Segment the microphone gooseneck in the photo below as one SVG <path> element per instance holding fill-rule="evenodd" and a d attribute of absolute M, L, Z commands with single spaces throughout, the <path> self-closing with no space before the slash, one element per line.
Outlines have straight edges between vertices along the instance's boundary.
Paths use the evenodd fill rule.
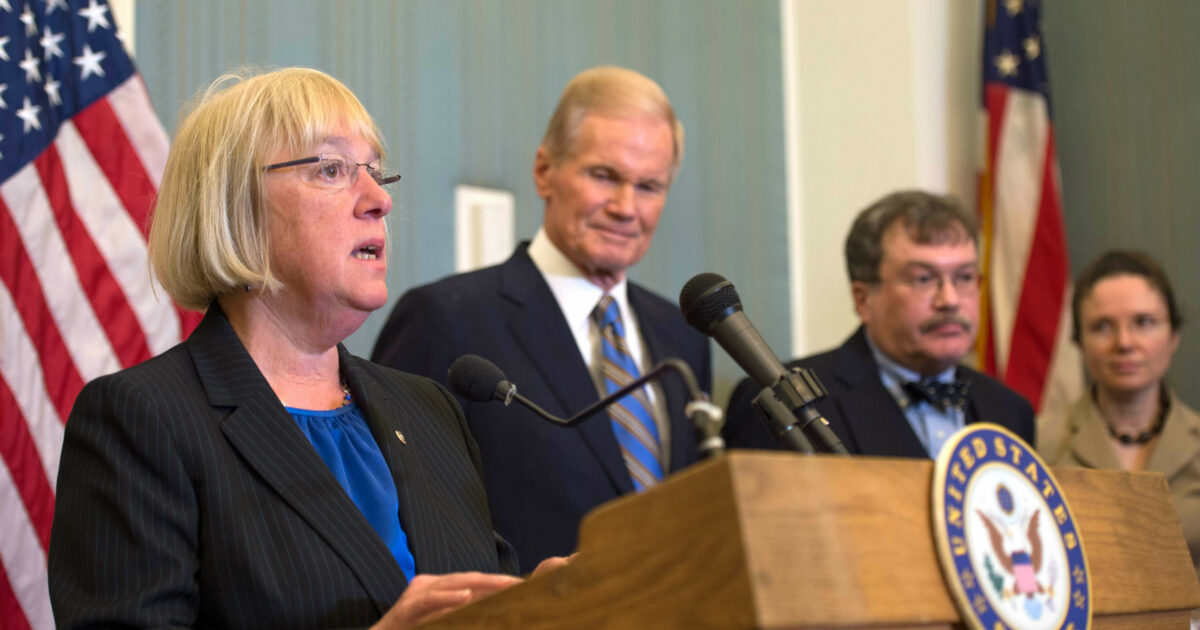
<path fill-rule="evenodd" d="M 848 452 L 816 409 L 814 403 L 827 395 L 815 374 L 803 368 L 787 369 L 778 359 L 744 313 L 740 299 L 731 282 L 716 273 L 703 273 L 695 276 L 685 284 L 680 295 L 680 308 L 689 324 L 704 334 L 712 337 L 763 390 L 753 402 L 778 440 L 791 449 L 810 453 L 816 450 L 843 454 Z"/>
<path fill-rule="evenodd" d="M 514 399 L 542 418 L 559 425 L 568 427 L 573 426 L 596 414 L 635 390 L 669 372 L 675 372 L 684 381 L 690 400 L 685 409 L 687 416 L 692 419 L 697 435 L 701 458 L 723 454 L 724 444 L 720 436 L 723 413 L 721 409 L 707 400 L 707 396 L 700 389 L 694 375 L 686 363 L 678 359 L 667 359 L 624 387 L 598 400 L 566 420 L 548 412 L 518 392 L 516 385 L 509 381 L 502 370 L 490 361 L 477 355 L 469 354 L 457 358 L 448 371 L 448 381 L 452 390 L 469 401 L 480 402 L 499 400 L 508 406 Z"/>

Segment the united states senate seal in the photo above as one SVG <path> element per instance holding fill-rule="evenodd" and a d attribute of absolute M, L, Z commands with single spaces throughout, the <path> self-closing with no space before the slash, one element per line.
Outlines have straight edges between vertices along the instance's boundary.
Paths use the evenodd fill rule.
<path fill-rule="evenodd" d="M 1025 630 L 1089 630 L 1092 616 L 1091 584 L 1082 541 L 1067 502 L 1048 467 L 1029 446 L 1006 428 L 986 423 L 974 423 L 953 435 L 936 460 L 932 497 L 935 544 L 946 581 L 967 624 L 978 630 L 1009 628 Z"/>

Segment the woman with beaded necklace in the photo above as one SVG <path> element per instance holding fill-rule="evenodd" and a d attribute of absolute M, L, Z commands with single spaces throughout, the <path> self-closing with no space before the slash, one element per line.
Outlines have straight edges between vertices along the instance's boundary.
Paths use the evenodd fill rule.
<path fill-rule="evenodd" d="M 1186 405 L 1165 385 L 1164 378 L 1180 340 L 1181 319 L 1172 288 L 1161 266 L 1145 253 L 1129 251 L 1109 251 L 1090 264 L 1078 278 L 1073 303 L 1073 339 L 1081 349 L 1092 386 L 1087 394 L 1067 409 L 1038 418 L 1038 451 L 1050 465 L 1160 472 L 1166 476 L 1194 562 L 1200 558 L 1200 414 Z"/>

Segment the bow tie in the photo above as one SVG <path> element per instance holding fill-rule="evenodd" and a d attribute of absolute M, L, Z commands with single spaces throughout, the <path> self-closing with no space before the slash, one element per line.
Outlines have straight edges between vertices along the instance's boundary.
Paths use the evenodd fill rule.
<path fill-rule="evenodd" d="M 902 385 L 903 389 L 913 402 L 925 401 L 942 411 L 946 411 L 950 407 L 961 410 L 965 406 L 970 387 L 970 381 L 963 379 L 958 379 L 951 383 L 945 383 L 931 380 L 916 382 L 907 382 Z"/>

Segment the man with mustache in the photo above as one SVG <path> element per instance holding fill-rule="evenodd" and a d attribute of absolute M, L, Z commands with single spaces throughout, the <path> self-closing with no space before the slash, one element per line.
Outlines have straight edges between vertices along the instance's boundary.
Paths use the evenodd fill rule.
<path fill-rule="evenodd" d="M 566 86 L 535 156 L 533 178 L 544 207 L 542 228 L 504 263 L 411 290 L 398 302 L 374 348 L 373 360 L 445 383 L 451 362 L 465 353 L 478 354 L 496 363 L 523 394 L 558 416 L 567 418 L 668 357 L 687 361 L 705 392 L 712 384 L 708 339 L 688 326 L 676 305 L 627 280 L 626 273 L 648 250 L 684 150 L 683 129 L 663 91 L 652 79 L 624 68 L 600 67 L 582 72 Z M 681 380 L 671 377 L 622 399 L 620 403 L 570 429 L 552 425 L 521 406 L 460 400 L 481 455 L 493 527 L 516 547 L 522 571 L 531 571 L 544 558 L 569 554 L 575 549 L 579 522 L 587 511 L 622 494 L 643 490 L 697 459 L 695 439 L 684 411 L 687 399 Z"/>
<path fill-rule="evenodd" d="M 846 240 L 845 252 L 855 310 L 862 325 L 841 347 L 790 364 L 814 370 L 830 395 L 816 405 L 850 452 L 869 455 L 935 458 L 949 437 L 968 422 L 985 421 L 1003 425 L 1033 445 L 1034 415 L 1030 404 L 1007 386 L 958 363 L 972 350 L 979 319 L 981 276 L 974 219 L 952 198 L 919 191 L 903 191 L 887 195 L 859 213 Z M 738 384 L 729 404 L 724 438 L 733 447 L 780 448 L 750 403 L 762 388 L 748 380 Z"/>

